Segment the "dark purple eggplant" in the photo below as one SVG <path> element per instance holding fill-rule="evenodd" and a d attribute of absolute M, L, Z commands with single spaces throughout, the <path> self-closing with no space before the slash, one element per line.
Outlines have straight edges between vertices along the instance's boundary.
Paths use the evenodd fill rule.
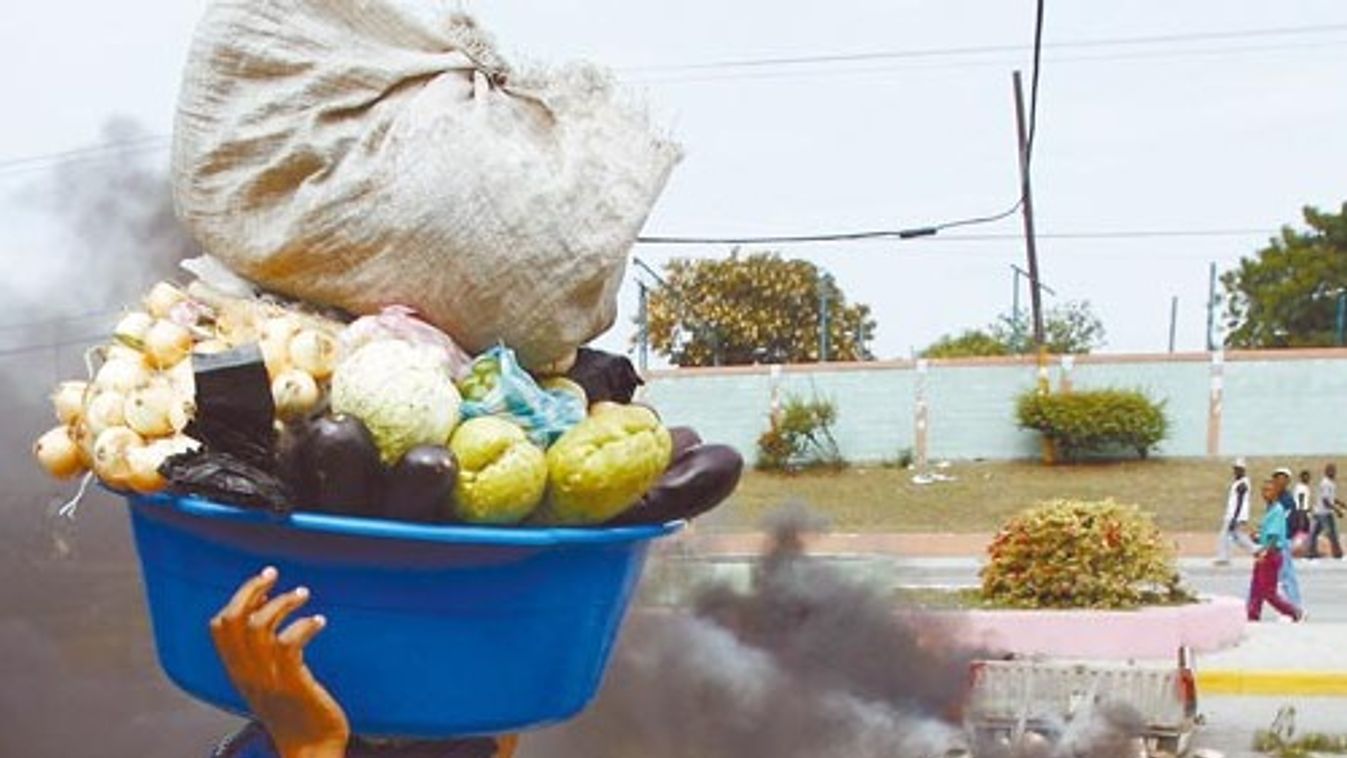
<path fill-rule="evenodd" d="M 694 518 L 717 506 L 732 494 L 740 479 L 744 463 L 742 456 L 733 447 L 717 444 L 699 444 L 685 450 L 677 457 L 655 485 L 635 505 L 608 522 L 608 526 L 664 523 L 669 521 Z"/>
<path fill-rule="evenodd" d="M 318 417 L 307 424 L 307 428 L 296 432 L 295 449 L 288 464 L 290 470 L 296 472 L 296 488 L 301 507 L 343 515 L 378 516 L 379 495 L 382 488 L 384 470 L 372 435 L 358 418 L 344 413 Z"/>
<path fill-rule="evenodd" d="M 674 462 L 687 450 L 702 443 L 702 439 L 698 433 L 689 426 L 668 427 L 672 442 L 672 454 L 671 458 Z"/>
<path fill-rule="evenodd" d="M 390 472 L 382 497 L 382 515 L 386 518 L 409 521 L 426 522 L 444 521 L 450 518 L 451 497 L 458 473 L 458 462 L 451 451 L 440 445 L 422 445 L 410 449 Z"/>

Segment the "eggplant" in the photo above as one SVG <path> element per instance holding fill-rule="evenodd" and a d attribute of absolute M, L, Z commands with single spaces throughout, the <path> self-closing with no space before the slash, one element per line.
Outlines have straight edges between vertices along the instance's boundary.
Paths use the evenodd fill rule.
<path fill-rule="evenodd" d="M 605 524 L 609 526 L 664 523 L 675 520 L 689 520 L 706 512 L 717 506 L 732 494 L 742 474 L 744 463 L 742 456 L 731 446 L 717 444 L 696 444 L 680 453 L 658 481 L 636 504 Z"/>
<path fill-rule="evenodd" d="M 672 442 L 672 452 L 671 461 L 675 461 L 687 450 L 702 443 L 702 439 L 698 433 L 690 427 L 684 426 L 668 427 Z"/>
<path fill-rule="evenodd" d="M 457 459 L 449 449 L 441 445 L 420 445 L 409 450 L 389 473 L 381 500 L 384 518 L 420 522 L 446 521 L 451 518 L 451 498 L 459 471 Z"/>
<path fill-rule="evenodd" d="M 370 432 L 359 419 L 348 414 L 332 414 L 315 419 L 293 432 L 294 437 L 286 442 L 287 454 L 280 467 L 296 480 L 293 485 L 301 505 L 314 510 L 343 515 L 364 516 L 377 516 L 384 473 L 378 449 Z"/>

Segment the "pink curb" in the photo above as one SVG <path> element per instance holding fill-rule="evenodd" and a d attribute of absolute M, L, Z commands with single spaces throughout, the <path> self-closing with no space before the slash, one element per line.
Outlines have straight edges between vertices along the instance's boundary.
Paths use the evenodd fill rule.
<path fill-rule="evenodd" d="M 1190 606 L 1152 607 L 1130 611 L 1072 610 L 1024 610 L 922 611 L 911 612 L 917 624 L 928 618 L 965 643 L 1015 655 L 1108 659 L 1172 659 L 1181 645 L 1200 653 L 1210 653 L 1233 646 L 1242 639 L 1246 622 L 1246 610 L 1242 599 L 1215 595 Z"/>

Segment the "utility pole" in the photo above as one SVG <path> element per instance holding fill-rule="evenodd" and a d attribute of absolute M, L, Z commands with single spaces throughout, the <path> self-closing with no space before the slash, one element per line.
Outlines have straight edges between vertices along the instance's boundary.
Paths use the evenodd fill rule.
<path fill-rule="evenodd" d="M 1013 275 L 1012 320 L 1012 334 L 1015 341 L 1014 350 L 1018 354 L 1024 352 L 1023 347 L 1020 314 L 1020 308 L 1019 285 L 1021 277 L 1029 278 L 1029 273 L 1014 263 L 1010 264 Z M 1056 297 L 1058 293 L 1040 280 L 1038 288 Z"/>
<path fill-rule="evenodd" d="M 1038 354 L 1041 385 L 1046 384 L 1042 307 L 1031 189 L 1030 156 L 1023 91 L 1020 70 L 1013 71 L 1013 84 L 1019 152 L 1019 162 L 1021 178 L 1021 206 L 1025 239 L 1032 314 L 1034 343 Z"/>
<path fill-rule="evenodd" d="M 1215 341 L 1214 332 L 1216 301 L 1216 262 L 1211 262 L 1209 266 L 1209 293 L 1207 305 L 1206 340 L 1207 352 L 1215 352 Z"/>
<path fill-rule="evenodd" d="M 1169 329 L 1168 352 L 1172 354 L 1175 352 L 1176 329 L 1176 323 L 1179 299 L 1178 296 L 1172 296 L 1171 303 Z"/>

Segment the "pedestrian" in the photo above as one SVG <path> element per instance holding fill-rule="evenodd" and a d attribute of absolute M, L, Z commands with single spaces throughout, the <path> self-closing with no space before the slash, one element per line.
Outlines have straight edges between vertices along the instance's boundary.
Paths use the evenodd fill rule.
<path fill-rule="evenodd" d="M 1302 596 L 1294 563 L 1294 559 L 1289 538 L 1281 540 L 1282 559 L 1278 576 L 1280 584 L 1287 598 L 1297 607 L 1303 607 Z M 1290 488 L 1292 473 L 1289 468 L 1282 467 L 1275 470 L 1272 479 L 1277 500 L 1282 507 L 1282 517 L 1287 520 L 1287 530 L 1283 534 L 1289 534 L 1289 516 L 1296 507 Z"/>
<path fill-rule="evenodd" d="M 1247 474 L 1247 466 L 1244 458 L 1238 458 L 1232 463 L 1233 477 L 1228 489 L 1226 506 L 1219 535 L 1217 565 L 1228 565 L 1230 561 L 1230 548 L 1232 544 L 1241 548 L 1251 554 L 1257 552 L 1257 547 L 1247 532 L 1250 516 L 1251 484 Z"/>
<path fill-rule="evenodd" d="M 1260 622 L 1263 604 L 1268 603 L 1279 612 L 1297 622 L 1304 621 L 1305 615 L 1299 604 L 1284 597 L 1278 592 L 1279 574 L 1284 558 L 1287 539 L 1285 507 L 1280 497 L 1282 489 L 1274 480 L 1267 480 L 1262 483 L 1261 494 L 1267 507 L 1259 532 L 1259 550 L 1255 555 L 1247 607 L 1247 620 Z"/>
<path fill-rule="evenodd" d="M 1319 558 L 1318 542 L 1321 534 L 1327 533 L 1333 558 L 1343 560 L 1343 551 L 1339 539 L 1336 518 L 1343 514 L 1344 503 L 1336 497 L 1336 464 L 1329 463 L 1324 466 L 1324 474 L 1319 484 L 1318 495 L 1314 509 L 1314 521 L 1309 548 L 1309 558 Z"/>
<path fill-rule="evenodd" d="M 1311 484 L 1311 473 L 1307 470 L 1302 470 L 1292 490 L 1292 498 L 1296 506 L 1290 515 L 1288 536 L 1291 544 L 1293 554 L 1302 556 L 1308 554 L 1308 542 L 1312 524 L 1311 513 L 1314 505 Z"/>

